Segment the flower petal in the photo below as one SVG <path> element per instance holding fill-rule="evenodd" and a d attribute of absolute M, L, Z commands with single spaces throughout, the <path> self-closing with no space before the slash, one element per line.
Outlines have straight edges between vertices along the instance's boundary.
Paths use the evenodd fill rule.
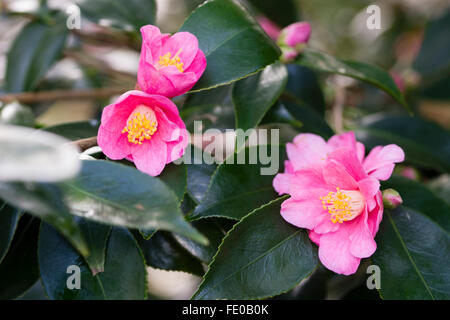
<path fill-rule="evenodd" d="M 284 219 L 288 222 L 298 227 L 303 228 L 312 229 L 323 219 L 324 211 L 321 203 L 319 200 L 303 201 L 297 201 L 291 198 L 284 201 L 281 206 L 281 214 Z"/>
<path fill-rule="evenodd" d="M 319 165 L 325 162 L 326 156 L 326 144 L 324 140 L 320 136 L 313 134 L 298 134 L 294 139 L 294 143 L 289 143 L 286 145 L 286 149 L 289 159 L 293 166 L 294 170 L 299 170 L 307 168 L 316 168 L 321 166 Z"/>
<path fill-rule="evenodd" d="M 188 32 L 178 32 L 166 39 L 162 44 L 162 53 L 165 54 L 170 52 L 172 59 L 178 52 L 178 56 L 179 56 L 185 70 L 190 66 L 196 55 L 198 50 L 198 41 L 196 37 L 192 34 Z"/>
<path fill-rule="evenodd" d="M 150 140 L 145 142 L 141 145 L 137 145 L 133 146 L 131 151 L 134 162 L 138 170 L 142 171 L 152 176 L 156 176 L 160 174 L 164 168 L 166 163 L 167 155 L 167 148 L 166 144 L 159 136 L 155 135 Z"/>
<path fill-rule="evenodd" d="M 387 180 L 391 175 L 396 162 L 397 163 L 404 161 L 405 155 L 403 150 L 398 146 L 394 144 L 391 144 L 386 146 L 378 146 L 372 149 L 371 151 L 364 161 L 363 166 L 366 172 L 371 176 L 377 179 L 382 180 Z"/>

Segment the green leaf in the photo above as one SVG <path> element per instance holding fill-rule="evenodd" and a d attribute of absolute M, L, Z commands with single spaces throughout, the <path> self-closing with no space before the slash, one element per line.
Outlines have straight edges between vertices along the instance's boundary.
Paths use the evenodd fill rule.
<path fill-rule="evenodd" d="M 214 163 L 208 164 L 203 161 L 203 157 L 204 153 L 200 148 L 192 147 L 191 156 L 191 161 L 186 165 L 187 171 L 187 191 L 188 193 L 194 201 L 199 202 L 202 200 L 208 188 L 212 175 L 216 170 L 218 166 Z M 190 144 L 187 148 L 191 148 Z M 209 157 L 206 154 L 205 157 Z"/>
<path fill-rule="evenodd" d="M 130 232 L 124 228 L 113 228 L 107 246 L 104 271 L 93 276 L 87 264 L 69 244 L 61 237 L 59 233 L 47 224 L 41 226 L 38 248 L 39 254 L 39 267 L 44 288 L 50 299 L 79 300 L 126 300 L 130 299 L 141 300 L 146 298 L 146 270 L 142 253 Z M 67 288 L 67 283 L 72 283 L 72 279 L 68 279 L 75 273 L 67 273 L 67 268 L 73 265 L 78 266 L 80 270 L 81 289 L 71 289 Z"/>
<path fill-rule="evenodd" d="M 200 131 L 200 128 L 194 128 L 194 121 L 201 121 L 202 129 L 205 130 L 212 128 L 218 129 L 224 131 L 230 128 L 234 128 L 235 122 L 235 117 L 231 95 L 232 85 L 226 85 L 206 91 L 190 93 L 180 113 L 185 123 L 188 131 L 193 132 Z"/>
<path fill-rule="evenodd" d="M 389 73 L 375 66 L 360 62 L 341 60 L 322 52 L 310 49 L 305 49 L 299 56 L 296 61 L 298 64 L 320 71 L 342 75 L 358 79 L 373 85 L 384 91 L 392 97 L 406 108 L 409 109 L 403 96 L 393 80 Z"/>
<path fill-rule="evenodd" d="M 174 236 L 178 243 L 194 256 L 203 262 L 209 264 L 212 260 L 225 234 L 224 232 L 215 219 L 212 218 L 208 219 L 202 219 L 197 221 L 193 221 L 193 226 L 209 239 L 209 245 L 202 245 L 195 242 L 190 239 L 180 235 L 174 234 Z"/>
<path fill-rule="evenodd" d="M 265 68 L 264 70 L 257 74 L 234 83 L 232 94 L 236 117 L 236 129 L 248 130 L 257 126 L 271 106 L 275 103 L 285 88 L 287 81 L 287 69 L 282 63 L 278 62 Z"/>
<path fill-rule="evenodd" d="M 444 174 L 428 182 L 427 185 L 435 194 L 443 200 L 450 206 L 450 175 L 448 174 Z"/>
<path fill-rule="evenodd" d="M 410 179 L 398 176 L 392 176 L 389 180 L 382 183 L 382 189 L 393 188 L 399 192 L 403 200 L 403 207 L 418 211 L 425 215 L 439 225 L 448 232 L 450 232 L 450 205 L 431 191 L 431 190 L 419 183 Z"/>
<path fill-rule="evenodd" d="M 186 222 L 179 208 L 178 200 L 174 192 L 159 179 L 143 173 L 131 167 L 107 161 L 99 161 L 85 160 L 78 178 L 64 184 L 67 200 L 72 213 L 93 220 L 109 224 L 144 229 L 163 229 L 186 235 L 199 242 L 203 242 L 207 240 Z"/>
<path fill-rule="evenodd" d="M 211 180 L 209 188 L 201 203 L 196 208 L 190 218 L 195 219 L 207 217 L 224 217 L 238 220 L 253 210 L 258 208 L 276 198 L 278 194 L 273 190 L 272 182 L 275 174 L 279 172 L 284 162 L 285 151 L 283 146 L 270 145 L 268 146 L 255 146 L 242 149 L 237 155 L 233 155 L 225 162 L 218 167 Z M 267 148 L 265 153 L 263 149 L 262 154 L 270 153 L 271 164 L 262 164 L 262 163 L 250 164 L 250 155 L 261 155 L 261 148 Z M 263 174 L 262 169 L 271 167 L 275 165 L 273 174 Z M 241 156 L 245 160 L 245 164 L 241 164 L 237 163 Z M 234 164 L 226 162 L 234 157 Z"/>
<path fill-rule="evenodd" d="M 9 250 L 0 265 L 0 300 L 14 299 L 25 293 L 39 278 L 39 274 L 37 252 L 37 245 L 39 230 L 39 220 L 29 216 L 25 216 L 21 218 Z"/>
<path fill-rule="evenodd" d="M 159 176 L 159 177 L 175 194 L 178 199 L 178 203 L 182 201 L 187 187 L 187 170 L 185 164 L 176 164 L 173 163 L 166 165 L 163 171 Z"/>
<path fill-rule="evenodd" d="M 163 231 L 157 231 L 149 240 L 145 240 L 138 235 L 137 240 L 141 248 L 145 258 L 146 264 L 152 267 L 159 269 L 185 272 L 200 276 L 204 274 L 203 268 L 200 262 L 195 258 L 178 243 L 170 233 Z"/>
<path fill-rule="evenodd" d="M 450 172 L 450 133 L 441 127 L 418 116 L 411 117 L 406 115 L 396 114 L 382 113 L 363 118 L 355 132 L 359 140 L 363 142 L 369 149 L 379 145 L 396 144 L 403 148 L 405 152 L 407 161 L 423 167 L 438 170 L 444 172 Z"/>
<path fill-rule="evenodd" d="M 7 253 L 13 239 L 14 234 L 20 217 L 20 211 L 8 205 L 4 202 L 0 200 L 0 264 L 3 259 Z"/>
<path fill-rule="evenodd" d="M 450 258 L 450 237 L 448 233 L 418 211 L 401 206 L 391 212 L 386 212 L 376 239 L 378 248 L 372 258 L 373 264 L 378 265 L 381 271 L 381 286 L 380 293 L 383 299 L 450 299 L 450 266 L 448 262 Z"/>
<path fill-rule="evenodd" d="M 89 249 L 83 234 L 78 224 L 68 210 L 62 200 L 63 196 L 62 192 L 57 186 L 52 184 L 38 183 L 33 184 L 29 183 L 25 184 L 21 183 L 0 183 L 0 196 L 8 203 L 29 213 L 38 217 L 52 225 L 60 231 L 85 258 L 89 255 Z"/>
<path fill-rule="evenodd" d="M 260 299 L 278 295 L 291 289 L 302 280 L 310 275 L 318 263 L 316 247 L 311 243 L 305 230 L 297 228 L 284 221 L 280 214 L 280 204 L 287 197 L 283 197 L 249 214 L 233 227 L 224 239 L 199 288 L 193 298 L 198 299 Z"/>
<path fill-rule="evenodd" d="M 307 105 L 322 116 L 324 116 L 326 106 L 324 96 L 319 82 L 316 73 L 310 69 L 296 64 L 288 64 L 287 67 L 289 76 L 288 77 L 288 82 L 286 86 L 286 92 L 297 98 L 303 105 Z"/>
<path fill-rule="evenodd" d="M 207 68 L 193 90 L 204 90 L 233 82 L 254 73 L 275 62 L 280 57 L 280 51 L 270 38 L 264 33 L 257 23 L 241 5 L 233 0 L 214 0 L 206 2 L 195 10 L 188 18 L 179 30 L 193 33 L 198 38 L 200 49 L 204 52 L 207 59 Z"/>
<path fill-rule="evenodd" d="M 295 1 L 291 0 L 285 0 L 277 2 L 275 5 L 273 0 L 249 0 L 250 3 L 263 14 L 275 23 L 281 26 L 286 26 L 299 20 L 298 13 L 298 8 Z"/>
<path fill-rule="evenodd" d="M 29 91 L 35 88 L 38 83 L 52 66 L 60 57 L 64 46 L 67 34 L 67 30 L 64 19 L 59 18 L 55 21 L 55 25 L 48 25 L 38 21 L 33 21 L 27 24 L 15 39 L 7 56 L 7 67 L 4 85 L 6 91 L 11 92 L 16 92 Z"/>
<path fill-rule="evenodd" d="M 87 263 L 93 275 L 104 271 L 105 253 L 108 241 L 109 236 L 111 232 L 111 226 L 106 225 L 98 223 L 84 219 L 78 219 L 81 229 L 86 238 L 90 253 L 86 260 Z"/>
<path fill-rule="evenodd" d="M 99 126 L 97 121 L 80 121 L 78 122 L 73 122 L 61 124 L 50 126 L 43 128 L 43 130 L 56 134 L 72 141 L 92 137 L 97 135 L 98 130 Z"/>
<path fill-rule="evenodd" d="M 141 27 L 148 24 L 155 24 L 156 20 L 156 5 L 155 0 L 129 0 L 125 2 L 121 0 L 97 0 L 93 1 L 89 0 L 84 0 L 80 5 L 82 14 L 94 22 L 100 22 L 100 20 L 106 20 L 111 26 L 129 31 L 132 30 L 138 32 Z"/>

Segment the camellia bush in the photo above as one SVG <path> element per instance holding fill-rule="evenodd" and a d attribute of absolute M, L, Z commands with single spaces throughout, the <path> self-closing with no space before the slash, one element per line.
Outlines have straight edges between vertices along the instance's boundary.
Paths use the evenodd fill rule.
<path fill-rule="evenodd" d="M 148 268 L 190 273 L 201 279 L 191 299 L 450 299 L 450 108 L 450 48 L 448 39 L 450 12 L 445 4 L 438 14 L 419 13 L 410 8 L 394 5 L 371 11 L 365 1 L 351 2 L 245 0 L 169 1 L 187 13 L 156 20 L 157 6 L 155 0 L 84 0 L 63 10 L 41 1 L 33 10 L 19 10 L 7 1 L 1 17 L 4 24 L 19 25 L 10 38 L 0 92 L 0 299 L 17 299 L 33 287 L 40 286 L 48 299 L 138 299 L 159 298 L 148 286 Z M 392 22 L 380 30 L 376 21 L 389 9 Z M 356 17 L 341 19 L 335 12 L 347 5 Z M 47 122 L 49 110 L 60 110 L 50 126 Z M 81 109 L 86 110 L 81 121 L 76 117 Z M 348 31 L 357 24 L 361 34 Z M 123 53 L 111 61 L 112 52 Z M 66 107 L 55 109 L 56 101 Z"/>

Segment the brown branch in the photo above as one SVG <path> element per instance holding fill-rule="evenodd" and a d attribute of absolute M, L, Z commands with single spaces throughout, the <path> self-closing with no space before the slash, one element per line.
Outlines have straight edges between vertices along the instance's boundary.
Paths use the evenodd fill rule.
<path fill-rule="evenodd" d="M 92 147 L 98 146 L 97 145 L 97 136 L 93 137 L 77 140 L 70 143 L 78 147 L 82 152 Z"/>
<path fill-rule="evenodd" d="M 8 94 L 0 94 L 0 102 L 4 102 L 8 103 L 16 100 L 25 103 L 59 100 L 60 99 L 73 99 L 77 100 L 82 99 L 90 99 L 105 98 L 124 93 L 131 88 L 119 87 L 112 87 L 110 88 L 89 89 L 77 90 L 58 90 L 35 92 L 27 92 Z"/>

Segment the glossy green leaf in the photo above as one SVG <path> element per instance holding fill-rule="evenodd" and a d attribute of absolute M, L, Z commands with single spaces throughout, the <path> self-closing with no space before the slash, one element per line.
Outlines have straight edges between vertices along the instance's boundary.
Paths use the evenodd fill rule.
<path fill-rule="evenodd" d="M 426 168 L 435 169 L 444 172 L 450 172 L 450 133 L 441 127 L 418 116 L 412 117 L 406 115 L 396 114 L 383 113 L 367 117 L 362 119 L 356 131 L 358 139 L 363 142 L 369 149 L 379 145 L 385 145 L 393 143 L 402 147 L 405 152 L 407 161 Z"/>
<path fill-rule="evenodd" d="M 175 239 L 189 252 L 194 256 L 203 262 L 209 264 L 212 260 L 225 234 L 218 222 L 213 218 L 208 219 L 202 219 L 197 221 L 193 221 L 193 226 L 209 239 L 209 245 L 202 245 L 195 242 L 190 239 L 180 235 L 174 234 Z"/>
<path fill-rule="evenodd" d="M 233 82 L 254 73 L 275 62 L 280 57 L 280 51 L 270 38 L 265 34 L 256 22 L 250 15 L 236 0 L 212 0 L 206 2 L 196 9 L 188 18 L 179 31 L 188 31 L 194 34 L 199 40 L 199 47 L 204 52 L 207 59 L 207 67 L 203 75 L 195 86 L 193 90 L 202 90 Z"/>
<path fill-rule="evenodd" d="M 318 264 L 317 251 L 315 246 L 311 243 L 305 230 L 297 228 L 284 221 L 280 214 L 280 204 L 287 197 L 283 197 L 251 213 L 234 226 L 224 239 L 198 290 L 194 295 L 194 299 L 260 299 L 274 296 L 289 290 L 311 274 Z"/>
<path fill-rule="evenodd" d="M 255 146 L 242 149 L 235 157 L 235 154 L 226 160 L 230 160 L 234 155 L 234 163 L 233 164 L 225 162 L 218 167 L 211 180 L 209 188 L 201 203 L 196 208 L 190 218 L 195 219 L 207 217 L 224 217 L 239 220 L 253 210 L 258 208 L 276 198 L 277 194 L 273 188 L 272 183 L 275 174 L 282 170 L 285 154 L 283 146 L 270 145 L 268 146 Z M 270 164 L 262 164 L 260 154 L 273 156 L 269 158 Z M 250 164 L 251 155 L 258 159 L 260 163 Z M 272 168 L 270 174 L 263 174 L 264 169 Z M 240 158 L 245 159 L 245 164 L 237 164 Z"/>
<path fill-rule="evenodd" d="M 80 175 L 72 181 L 64 184 L 67 201 L 72 213 L 96 221 L 114 225 L 145 229 L 164 229 L 185 235 L 203 243 L 206 239 L 185 221 L 178 205 L 178 200 L 174 192 L 159 179 L 150 176 L 131 167 L 107 161 L 100 161 L 84 160 Z"/>
<path fill-rule="evenodd" d="M 326 106 L 324 96 L 316 74 L 309 68 L 294 64 L 287 64 L 288 74 L 288 81 L 286 87 L 286 92 L 297 98 L 302 104 L 307 105 L 322 116 L 324 115 Z"/>
<path fill-rule="evenodd" d="M 306 67 L 320 71 L 338 74 L 358 79 L 373 85 L 384 91 L 393 97 L 397 101 L 404 106 L 407 107 L 404 97 L 389 74 L 389 73 L 375 66 L 360 62 L 340 60 L 328 54 L 318 51 L 310 49 L 305 49 L 299 56 L 296 61 L 299 64 Z"/>
<path fill-rule="evenodd" d="M 156 4 L 155 0 L 129 0 L 125 2 L 121 0 L 97 0 L 93 1 L 89 0 L 84 0 L 80 5 L 82 14 L 88 18 L 96 22 L 107 21 L 109 25 L 121 29 L 128 30 L 132 30 L 139 32 L 140 27 L 149 24 L 155 24 L 156 18 Z"/>
<path fill-rule="evenodd" d="M 0 199 L 0 264 L 5 256 L 11 244 L 20 216 L 20 211 L 8 205 Z"/>
<path fill-rule="evenodd" d="M 450 174 L 445 174 L 433 179 L 427 183 L 427 187 L 431 189 L 435 194 L 443 200 L 450 206 Z"/>
<path fill-rule="evenodd" d="M 50 126 L 43 128 L 43 130 L 59 135 L 63 137 L 72 141 L 92 137 L 97 135 L 99 126 L 97 121 L 81 121 L 77 122 L 73 122 Z"/>
<path fill-rule="evenodd" d="M 65 24 L 65 20 L 59 18 L 55 20 L 55 25 L 48 25 L 38 21 L 33 21 L 27 24 L 15 39 L 7 56 L 7 67 L 4 86 L 6 91 L 11 92 L 17 92 L 28 91 L 34 89 L 38 83 L 51 67 L 60 57 L 64 46 L 68 30 Z"/>
<path fill-rule="evenodd" d="M 39 232 L 39 228 L 40 220 L 29 216 L 25 216 L 20 219 L 17 229 L 10 247 L 6 255 L 0 265 L 0 300 L 14 299 L 25 293 L 39 278 L 39 273 L 37 253 L 37 244 Z"/>
<path fill-rule="evenodd" d="M 98 223 L 84 219 L 78 219 L 80 227 L 84 234 L 89 248 L 90 253 L 86 260 L 87 263 L 93 275 L 104 271 L 105 253 L 108 241 L 109 236 L 111 231 L 111 226 L 106 225 Z"/>
<path fill-rule="evenodd" d="M 382 183 L 382 189 L 393 188 L 399 192 L 403 200 L 403 207 L 418 211 L 425 215 L 439 225 L 448 232 L 450 232 L 450 205 L 421 183 L 414 181 L 410 179 L 398 176 L 392 176 L 389 180 Z"/>
<path fill-rule="evenodd" d="M 179 202 L 182 202 L 187 186 L 187 172 L 185 164 L 177 164 L 172 163 L 165 166 L 163 171 L 158 177 L 174 192 Z"/>
<path fill-rule="evenodd" d="M 93 276 L 87 264 L 70 245 L 61 237 L 59 233 L 47 224 L 43 224 L 41 228 L 38 247 L 39 255 L 39 267 L 44 288 L 50 299 L 79 300 L 126 300 L 130 299 L 141 300 L 146 298 L 146 270 L 142 253 L 130 232 L 123 228 L 113 228 L 107 246 L 104 271 Z M 80 270 L 80 289 L 69 289 L 67 284 L 73 284 L 73 279 L 68 279 L 76 273 L 72 271 L 67 272 L 69 266 L 78 266 Z"/>
<path fill-rule="evenodd" d="M 85 258 L 89 255 L 89 250 L 83 234 L 78 224 L 68 210 L 66 206 L 62 201 L 63 195 L 61 191 L 56 185 L 40 183 L 31 184 L 15 183 L 0 183 L 0 195 L 6 202 L 31 214 L 36 216 L 52 225 L 60 231 Z"/>
<path fill-rule="evenodd" d="M 186 165 L 187 171 L 187 192 L 195 202 L 200 202 L 204 196 L 207 190 L 212 176 L 217 168 L 217 164 L 213 163 L 210 164 L 203 161 L 204 155 L 203 151 L 200 148 L 192 147 L 191 152 L 191 161 Z M 209 157 L 206 154 L 205 157 Z M 189 149 L 191 146 L 188 146 Z"/>
<path fill-rule="evenodd" d="M 248 130 L 257 126 L 268 110 L 277 100 L 283 91 L 286 85 L 288 76 L 286 67 L 281 63 L 278 62 L 265 68 L 264 70 L 257 74 L 234 83 L 232 94 L 236 117 L 236 129 Z"/>
<path fill-rule="evenodd" d="M 186 125 L 188 131 L 194 133 L 197 131 L 201 131 L 200 128 L 194 127 L 194 121 L 201 121 L 202 129 L 205 130 L 212 128 L 218 129 L 224 131 L 227 129 L 234 128 L 235 122 L 235 117 L 231 94 L 232 85 L 226 85 L 206 91 L 196 92 L 189 94 L 180 113 Z"/>
<path fill-rule="evenodd" d="M 401 206 L 390 212 L 386 212 L 376 238 L 378 248 L 372 258 L 372 262 L 380 267 L 381 273 L 381 283 L 380 296 L 385 299 L 450 299 L 450 266 L 448 262 L 450 258 L 450 235 L 431 220 L 418 211 Z"/>
<path fill-rule="evenodd" d="M 299 20 L 298 13 L 298 8 L 295 0 L 287 0 L 279 1 L 275 4 L 273 0 L 249 0 L 252 6 L 256 8 L 259 12 L 267 17 L 275 23 L 282 27 L 295 22 Z"/>
<path fill-rule="evenodd" d="M 158 231 L 148 240 L 146 240 L 141 237 L 137 237 L 137 240 L 141 248 L 145 258 L 146 264 L 152 267 L 159 269 L 185 272 L 200 276 L 204 274 L 203 268 L 199 260 L 195 258 L 178 243 L 170 233 L 163 231 Z"/>

